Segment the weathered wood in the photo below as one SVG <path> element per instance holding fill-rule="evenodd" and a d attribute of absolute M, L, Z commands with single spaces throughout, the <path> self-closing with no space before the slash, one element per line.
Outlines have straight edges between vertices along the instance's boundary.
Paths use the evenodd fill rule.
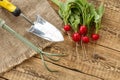
<path fill-rule="evenodd" d="M 80 45 L 78 48 L 78 52 L 80 53 L 76 53 L 75 47 L 75 43 L 71 42 L 68 38 L 65 38 L 65 41 L 62 43 L 60 43 L 54 44 L 49 47 L 45 48 L 45 51 L 53 53 L 62 53 L 70 55 L 65 58 L 63 58 L 58 62 L 56 64 L 67 67 L 73 69 L 80 71 L 82 71 L 84 73 L 88 74 L 101 78 L 105 80 L 119 80 L 120 78 L 120 52 L 115 51 L 104 47 L 92 44 L 90 44 L 86 45 L 87 53 L 87 58 L 84 58 L 83 54 L 83 50 L 82 50 Z"/>
<path fill-rule="evenodd" d="M 24 80 L 29 80 L 33 79 L 34 80 L 40 79 L 47 80 L 45 79 L 52 80 L 94 80 L 120 80 L 120 48 L 119 44 L 118 44 L 120 40 L 119 37 L 120 32 L 119 31 L 120 29 L 118 25 L 119 25 L 120 17 L 119 19 L 120 14 L 119 13 L 120 9 L 119 4 L 120 1 L 118 0 L 94 0 L 93 2 L 99 5 L 100 1 L 105 1 L 106 10 L 105 14 L 103 18 L 102 26 L 103 26 L 100 32 L 101 36 L 102 35 L 100 40 L 98 42 L 99 45 L 96 45 L 92 44 L 86 45 L 88 60 L 83 60 L 83 55 L 82 57 L 83 51 L 79 45 L 78 49 L 79 53 L 76 53 L 75 48 L 75 43 L 71 42 L 65 35 L 65 41 L 60 43 L 53 44 L 44 49 L 45 51 L 49 52 L 62 53 L 69 54 L 68 57 L 64 58 L 63 58 L 59 61 L 61 62 L 53 63 L 57 65 L 54 65 L 48 62 L 49 67 L 54 68 L 52 69 L 57 69 L 61 72 L 57 73 L 49 73 L 43 66 L 39 60 L 40 59 L 33 58 L 27 61 L 26 61 L 21 65 L 20 65 L 9 72 L 5 73 L 3 77 L 14 80 L 18 79 L 19 80 L 23 79 Z M 27 10 L 25 13 L 29 14 Z M 58 20 L 60 22 L 62 23 L 61 19 L 60 21 Z M 55 9 L 57 10 L 56 6 Z M 55 23 L 57 22 L 55 21 L 54 21 Z M 25 79 L 23 78 L 24 76 L 25 78 Z M 65 67 L 67 68 L 62 68 Z M 49 1 L 51 0 L 47 0 Z M 95 52 L 94 50 L 95 48 Z"/>
<path fill-rule="evenodd" d="M 119 25 L 120 27 L 119 21 L 120 23 L 120 0 L 93 0 L 95 1 L 91 0 L 89 1 L 91 1 L 95 4 L 98 5 L 102 2 L 104 2 L 105 10 L 105 11 L 102 22 L 102 27 L 100 31 L 101 38 L 98 42 L 98 44 L 109 47 L 110 48 L 120 51 L 120 47 L 119 42 L 120 44 L 119 40 L 120 42 L 120 29 Z"/>
<path fill-rule="evenodd" d="M 4 74 L 3 77 L 4 77 L 10 80 L 101 80 L 101 79 L 85 74 L 84 74 L 77 72 L 64 68 L 58 66 L 47 62 L 47 63 L 49 66 L 50 67 L 56 69 L 57 69 L 61 72 L 52 73 L 47 71 L 43 66 L 40 59 L 34 58 L 32 58 L 24 62 L 23 63 L 12 70 Z"/>
<path fill-rule="evenodd" d="M 105 6 L 106 10 L 103 18 L 102 25 L 102 29 L 100 31 L 101 39 L 96 43 L 100 45 L 97 45 L 89 44 L 86 49 L 87 49 L 87 55 L 89 58 L 90 59 L 86 61 L 80 60 L 84 57 L 82 56 L 83 52 L 83 49 L 82 51 L 80 45 L 79 48 L 79 54 L 76 53 L 75 48 L 75 43 L 69 42 L 71 41 L 67 38 L 63 43 L 54 44 L 54 45 L 47 48 L 47 51 L 54 52 L 66 53 L 70 55 L 67 58 L 63 59 L 58 63 L 55 63 L 73 69 L 75 69 L 79 71 L 81 71 L 88 74 L 93 75 L 97 77 L 99 77 L 105 80 L 119 80 L 120 78 L 120 48 L 119 43 L 120 39 L 119 38 L 120 30 L 119 26 L 120 26 L 119 22 L 120 20 L 120 16 L 119 12 L 120 12 L 119 0 L 100 0 L 95 0 L 92 2 L 96 3 L 96 5 L 100 4 L 101 1 L 104 1 Z M 57 10 L 57 7 L 54 9 Z M 95 47 L 95 52 L 94 50 Z"/>
<path fill-rule="evenodd" d="M 22 62 L 37 53 L 33 52 L 30 48 L 25 45 L 20 41 L 18 40 L 6 31 L 2 29 L 0 29 L 0 60 L 0 73 L 5 71 Z M 18 6 L 30 19 L 34 21 L 36 17 L 35 15 L 40 15 L 47 20 L 59 28 L 61 26 L 62 22 L 61 20 L 55 12 L 50 6 L 47 0 L 16 0 L 12 0 L 12 3 Z M 51 43 L 47 41 L 37 37 L 34 35 L 26 31 L 31 25 L 21 17 L 17 17 L 17 18 L 12 15 L 12 14 L 5 10 L 1 8 L 0 11 L 0 18 L 4 19 L 5 20 L 7 25 L 11 26 L 14 30 L 21 34 L 35 44 L 42 49 L 43 48 L 50 44 L 52 44 Z M 57 24 L 56 22 L 57 20 Z"/>
<path fill-rule="evenodd" d="M 101 2 L 104 2 L 105 10 L 105 12 L 103 18 L 101 27 L 102 27 L 100 31 L 101 38 L 100 39 L 100 40 L 96 43 L 110 48 L 120 51 L 120 47 L 118 43 L 120 43 L 119 40 L 120 42 L 120 27 L 119 29 L 120 23 L 119 25 L 120 19 L 120 0 L 88 0 L 90 1 L 96 5 L 98 5 L 96 6 L 100 5 Z M 47 1 L 50 1 L 51 5 L 53 5 L 54 9 L 57 10 L 58 10 L 58 7 L 54 5 L 53 4 L 50 0 Z M 66 0 L 61 0 L 64 1 Z"/>
<path fill-rule="evenodd" d="M 7 79 L 1 78 L 0 79 L 1 80 L 5 80 Z"/>

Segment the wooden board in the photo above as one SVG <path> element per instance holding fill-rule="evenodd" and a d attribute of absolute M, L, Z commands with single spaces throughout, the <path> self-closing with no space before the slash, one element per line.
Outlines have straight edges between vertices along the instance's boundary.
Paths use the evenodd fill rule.
<path fill-rule="evenodd" d="M 0 73 L 5 71 L 22 62 L 37 53 L 33 52 L 30 48 L 25 45 L 20 41 L 6 31 L 2 29 L 0 29 L 0 60 Z M 15 0 L 11 0 L 11 2 L 19 7 L 27 17 L 29 17 L 33 22 L 36 18 L 35 14 L 36 15 L 40 15 L 44 18 L 50 22 L 54 25 L 58 27 L 58 28 L 61 27 L 62 22 L 61 20 L 55 12 L 50 6 L 47 0 L 19 0 L 21 1 Z M 42 49 L 43 48 L 44 48 L 48 45 L 52 43 L 50 42 L 49 42 L 40 38 L 39 38 L 32 34 L 27 32 L 26 30 L 29 28 L 30 28 L 31 25 L 21 17 L 14 17 L 12 14 L 5 10 L 1 8 L 0 9 L 0 18 L 1 18 L 5 20 L 7 25 L 11 26 L 11 28 L 12 28 L 19 33 L 28 39 Z M 57 22 L 57 23 L 55 22 L 56 20 Z"/>
<path fill-rule="evenodd" d="M 75 48 L 75 43 L 70 42 L 68 38 L 65 41 L 65 42 L 52 45 L 52 46 L 45 48 L 45 51 L 53 53 L 64 53 L 70 55 L 66 57 L 61 59 L 60 62 L 56 63 L 55 64 L 69 68 L 77 71 L 82 72 L 86 74 L 87 74 L 100 78 L 104 80 L 119 80 L 120 78 L 120 52 L 115 51 L 108 48 L 103 47 L 98 45 L 95 46 L 94 44 L 90 44 L 86 46 L 87 52 L 87 58 L 84 58 L 83 53 L 84 55 L 83 51 L 79 45 L 78 49 L 79 53 L 76 53 Z M 94 50 L 95 48 L 95 52 Z M 70 45 L 72 46 L 69 46 Z"/>
<path fill-rule="evenodd" d="M 105 10 L 105 11 L 102 22 L 102 27 L 100 32 L 101 36 L 101 40 L 98 41 L 98 44 L 103 46 L 108 47 L 115 50 L 120 51 L 120 44 L 119 46 L 120 40 L 120 29 L 119 25 L 120 27 L 119 21 L 120 23 L 120 0 L 89 0 L 91 1 L 95 4 L 98 5 L 102 2 L 104 2 Z"/>
<path fill-rule="evenodd" d="M 46 63 L 51 67 L 55 67 L 54 68 L 59 70 L 61 72 L 55 73 L 57 72 L 53 73 L 49 72 L 46 70 L 45 69 L 42 64 L 40 59 L 34 58 L 29 59 L 28 61 L 26 61 L 20 65 L 16 67 L 12 70 L 4 74 L 3 77 L 9 80 L 102 80 L 100 79 L 95 77 L 89 76 L 91 75 L 84 74 L 77 72 L 61 67 L 58 66 L 50 63 Z"/>
<path fill-rule="evenodd" d="M 37 56 L 26 61 L 22 64 L 14 68 L 10 71 L 5 73 L 6 74 L 1 75 L 3 80 L 5 79 L 12 80 L 16 80 L 16 79 L 20 80 L 24 79 L 22 80 L 120 80 L 120 51 L 119 40 L 120 42 L 119 36 L 120 32 L 118 31 L 120 30 L 119 26 L 117 26 L 120 20 L 119 16 L 120 16 L 119 12 L 120 12 L 119 0 L 90 0 L 93 2 L 97 5 L 102 1 L 106 2 L 105 3 L 106 11 L 103 18 L 102 24 L 102 28 L 100 32 L 101 36 L 101 38 L 97 43 L 97 45 L 91 43 L 87 45 L 85 45 L 87 50 L 87 56 L 87 60 L 83 60 L 86 59 L 86 58 L 83 58 L 83 51 L 80 45 L 78 48 L 79 53 L 76 53 L 75 48 L 75 43 L 74 43 L 68 39 L 67 35 L 64 36 L 66 41 L 59 43 L 52 44 L 43 49 L 45 51 L 53 53 L 62 53 L 69 54 L 67 57 L 63 58 L 58 62 L 51 62 L 51 61 L 46 59 L 48 64 L 50 68 L 59 70 L 59 72 L 57 73 L 51 73 L 47 71 L 41 63 L 41 61 L 38 56 Z M 56 10 L 58 10 L 58 6 L 57 8 L 50 0 L 48 0 L 54 8 Z M 115 19 L 112 18 L 114 17 Z"/>
<path fill-rule="evenodd" d="M 106 9 L 102 22 L 102 27 L 100 31 L 101 38 L 97 43 L 97 45 L 91 43 L 88 45 L 86 45 L 88 60 L 84 61 L 82 56 L 83 52 L 82 48 L 79 45 L 79 53 L 76 53 L 75 48 L 75 43 L 71 42 L 68 37 L 65 36 L 65 41 L 63 43 L 53 44 L 52 46 L 45 48 L 45 51 L 52 52 L 56 53 L 56 52 L 69 54 L 69 56 L 63 59 L 58 63 L 54 63 L 60 66 L 62 66 L 78 71 L 82 72 L 89 75 L 97 77 L 103 80 L 120 80 L 120 47 L 119 43 L 120 39 L 119 40 L 120 29 L 119 25 L 120 19 L 120 1 L 118 0 L 90 0 L 97 5 L 101 3 L 102 2 L 104 2 L 105 8 Z M 57 10 L 56 6 L 55 9 Z M 95 52 L 94 50 L 95 48 Z"/>
<path fill-rule="evenodd" d="M 101 37 L 99 41 L 98 40 L 97 44 L 110 48 L 115 50 L 120 51 L 120 44 L 119 46 L 120 40 L 120 27 L 119 29 L 120 23 L 119 25 L 120 19 L 120 0 L 87 0 L 89 1 L 96 5 L 96 6 L 100 5 L 101 2 L 103 2 L 105 7 L 105 12 L 103 17 L 102 24 L 100 32 L 100 37 Z M 58 7 L 54 4 L 51 2 L 50 2 L 56 11 L 58 10 Z M 64 1 L 66 0 L 62 0 L 60 1 Z M 51 0 L 47 0 L 49 1 Z"/>

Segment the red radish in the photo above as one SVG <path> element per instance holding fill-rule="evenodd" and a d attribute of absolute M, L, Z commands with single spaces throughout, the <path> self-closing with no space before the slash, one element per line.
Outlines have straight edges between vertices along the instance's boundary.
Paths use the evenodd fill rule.
<path fill-rule="evenodd" d="M 89 41 L 89 37 L 85 36 L 84 37 L 83 35 L 82 40 L 84 43 L 88 43 Z"/>
<path fill-rule="evenodd" d="M 71 29 L 70 25 L 65 25 L 64 28 L 65 31 L 70 31 Z"/>
<path fill-rule="evenodd" d="M 73 41 L 78 42 L 80 41 L 81 37 L 79 33 L 74 33 L 72 36 Z"/>
<path fill-rule="evenodd" d="M 79 32 L 81 32 L 79 33 L 83 35 L 87 33 L 87 27 L 85 26 L 80 26 Z"/>
<path fill-rule="evenodd" d="M 94 40 L 98 40 L 99 38 L 99 34 L 92 34 L 92 39 Z"/>

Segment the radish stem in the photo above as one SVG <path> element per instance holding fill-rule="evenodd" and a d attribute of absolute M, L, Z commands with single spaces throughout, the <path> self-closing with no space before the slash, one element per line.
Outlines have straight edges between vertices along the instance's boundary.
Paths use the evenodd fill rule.
<path fill-rule="evenodd" d="M 78 49 L 78 42 L 76 42 L 76 54 L 79 54 Z"/>
<path fill-rule="evenodd" d="M 67 34 L 70 41 L 72 41 L 71 36 L 71 35 L 67 30 Z"/>
<path fill-rule="evenodd" d="M 87 60 L 87 54 L 85 46 L 81 40 L 81 45 L 83 52 L 83 60 Z"/>

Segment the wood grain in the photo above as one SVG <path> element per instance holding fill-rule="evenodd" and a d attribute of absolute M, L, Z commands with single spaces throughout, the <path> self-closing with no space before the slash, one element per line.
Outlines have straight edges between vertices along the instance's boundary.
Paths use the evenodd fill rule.
<path fill-rule="evenodd" d="M 0 29 L 0 60 L 0 73 L 5 71 L 9 69 L 18 64 L 19 64 L 30 57 L 36 54 L 35 52 L 31 50 L 28 46 L 24 45 L 21 41 L 18 40 L 13 36 L 6 31 L 2 29 Z M 47 0 L 26 0 L 19 0 L 21 1 L 15 0 L 11 0 L 13 4 L 17 5 L 23 12 L 28 17 L 32 20 L 34 21 L 36 17 L 35 15 L 40 15 L 44 18 L 50 22 L 54 25 L 58 27 L 58 28 L 61 27 L 62 22 L 58 15 L 55 12 L 50 6 Z M 12 14 L 5 10 L 1 8 L 0 11 L 0 18 L 4 19 L 5 20 L 7 25 L 11 26 L 11 28 L 12 28 L 19 33 L 35 44 L 42 49 L 43 48 L 44 48 L 48 45 L 52 43 L 38 37 L 26 31 L 31 25 L 21 17 L 14 17 Z M 57 22 L 57 23 L 55 22 L 56 20 Z"/>
<path fill-rule="evenodd" d="M 0 80 L 5 80 L 7 79 L 0 78 Z"/>
<path fill-rule="evenodd" d="M 120 78 L 120 58 L 120 50 L 119 41 L 120 41 L 119 37 L 120 31 L 119 23 L 120 19 L 120 13 L 119 15 L 120 10 L 119 3 L 120 1 L 118 0 L 95 0 L 91 0 L 94 4 L 98 5 L 102 2 L 104 2 L 105 8 L 106 9 L 102 22 L 102 27 L 100 31 L 101 38 L 97 43 L 97 45 L 93 44 L 86 45 L 88 60 L 84 61 L 83 58 L 83 51 L 80 45 L 78 48 L 79 48 L 79 53 L 76 53 L 75 48 L 75 43 L 71 42 L 68 38 L 65 37 L 65 41 L 62 43 L 55 44 L 45 49 L 45 51 L 52 52 L 61 53 L 65 53 L 70 55 L 67 58 L 63 59 L 58 63 L 55 63 L 61 66 L 63 66 L 80 71 L 82 71 L 84 73 L 92 75 L 100 78 L 104 80 L 119 80 Z M 57 10 L 57 7 L 54 9 Z"/>
<path fill-rule="evenodd" d="M 107 48 L 93 44 L 86 45 L 87 54 L 87 58 L 86 58 L 82 55 L 84 54 L 82 48 L 81 50 L 81 46 L 78 46 L 78 49 L 79 53 L 76 53 L 75 47 L 75 43 L 71 42 L 67 37 L 63 43 L 54 44 L 49 47 L 45 48 L 45 51 L 53 53 L 61 53 L 70 55 L 65 58 L 63 58 L 59 61 L 61 62 L 55 63 L 55 64 L 69 68 L 75 70 L 91 75 L 98 77 L 104 80 L 119 80 L 120 78 L 120 52 Z M 70 45 L 72 46 L 69 46 Z"/>
<path fill-rule="evenodd" d="M 43 66 L 40 59 L 34 58 L 32 58 L 24 62 L 23 63 L 12 70 L 4 74 L 3 77 L 8 79 L 11 80 L 100 80 L 102 79 L 97 78 L 84 74 L 77 72 L 61 67 L 58 66 L 50 63 L 49 62 L 47 63 L 49 66 L 50 67 L 54 67 L 52 68 L 57 69 L 61 72 L 52 73 L 47 71 Z"/>
<path fill-rule="evenodd" d="M 101 2 L 103 2 L 105 7 L 105 11 L 102 22 L 101 29 L 99 33 L 101 38 L 100 39 L 97 43 L 98 44 L 103 46 L 108 47 L 112 49 L 114 49 L 118 51 L 120 51 L 120 47 L 118 43 L 120 43 L 119 40 L 120 42 L 120 30 L 119 25 L 120 27 L 119 21 L 120 23 L 120 0 L 87 0 L 89 1 L 96 5 L 96 6 L 100 5 Z M 48 0 L 52 6 L 57 12 L 58 8 L 58 7 L 49 0 Z M 60 1 L 64 1 L 66 0 L 62 0 Z"/>
<path fill-rule="evenodd" d="M 53 53 L 63 53 L 68 54 L 68 56 L 64 58 L 60 58 L 62 59 L 58 62 L 51 62 L 50 60 L 46 59 L 48 61 L 47 64 L 48 64 L 50 68 L 59 70 L 61 72 L 55 73 L 51 73 L 46 70 L 41 63 L 41 61 L 38 56 L 34 58 L 32 58 L 24 62 L 20 65 L 19 65 L 10 71 L 3 74 L 3 77 L 10 80 L 16 80 L 16 79 L 20 80 L 24 79 L 22 80 L 120 80 L 120 48 L 119 44 L 120 38 L 120 27 L 119 29 L 120 16 L 119 11 L 120 13 L 120 1 L 118 0 L 91 0 L 93 3 L 97 5 L 101 3 L 102 2 L 104 2 L 105 8 L 106 9 L 102 22 L 102 27 L 100 31 L 101 39 L 96 43 L 98 44 L 91 43 L 87 45 L 85 45 L 87 52 L 87 58 L 85 58 L 83 51 L 81 47 L 82 46 L 78 46 L 78 52 L 80 53 L 76 53 L 75 48 L 75 43 L 69 40 L 68 36 L 66 35 L 64 35 L 65 39 L 65 41 L 60 43 L 54 43 L 49 46 L 48 46 L 43 50 L 45 51 Z M 56 10 L 58 10 L 58 7 L 52 3 L 50 2 L 52 1 L 48 0 L 52 6 Z M 62 28 L 62 22 L 59 17 L 58 22 L 60 22 L 61 26 L 58 26 Z M 29 14 L 28 12 L 27 8 L 25 13 Z M 35 18 L 31 17 L 29 18 L 33 19 Z M 53 24 L 57 22 L 55 20 Z M 29 37 L 25 35 L 27 38 L 31 38 Z M 35 39 L 36 43 L 39 43 L 36 41 Z M 32 39 L 34 43 L 34 41 L 32 38 L 31 41 Z M 17 0 L 16 3 L 17 5 Z"/>
<path fill-rule="evenodd" d="M 102 2 L 104 2 L 105 10 L 105 11 L 102 22 L 102 27 L 100 31 L 101 38 L 102 39 L 98 41 L 98 44 L 108 47 L 112 49 L 114 49 L 120 51 L 120 47 L 119 42 L 120 44 L 119 40 L 120 42 L 120 29 L 119 25 L 120 27 L 119 21 L 120 23 L 120 0 L 93 0 L 95 1 L 91 0 L 89 1 L 91 1 L 95 4 L 98 5 Z"/>

